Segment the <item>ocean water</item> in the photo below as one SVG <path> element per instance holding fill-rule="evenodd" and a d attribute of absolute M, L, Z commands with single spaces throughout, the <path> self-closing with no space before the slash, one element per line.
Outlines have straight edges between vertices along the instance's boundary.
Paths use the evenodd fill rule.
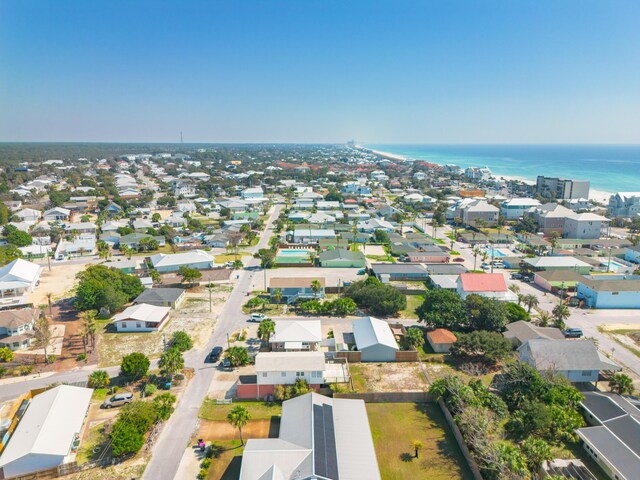
<path fill-rule="evenodd" d="M 480 167 L 487 166 L 497 178 L 501 175 L 513 176 L 534 181 L 538 175 L 555 176 L 580 180 L 590 180 L 592 189 L 608 192 L 629 191 L 640 191 L 640 145 L 467 145 L 457 146 L 437 145 L 397 145 L 365 144 L 367 148 L 439 164 L 455 164 L 463 168 L 476 166 Z"/>

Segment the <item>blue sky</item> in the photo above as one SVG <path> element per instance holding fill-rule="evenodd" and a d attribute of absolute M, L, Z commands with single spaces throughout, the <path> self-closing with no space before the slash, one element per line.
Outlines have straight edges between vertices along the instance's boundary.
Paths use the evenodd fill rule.
<path fill-rule="evenodd" d="M 349 139 L 373 143 L 640 143 L 640 2 L 595 0 L 373 1 L 294 0 L 290 1 L 134 1 L 0 0 L 0 141 L 177 141 L 182 130 L 185 141 L 224 142 L 343 142 Z"/>

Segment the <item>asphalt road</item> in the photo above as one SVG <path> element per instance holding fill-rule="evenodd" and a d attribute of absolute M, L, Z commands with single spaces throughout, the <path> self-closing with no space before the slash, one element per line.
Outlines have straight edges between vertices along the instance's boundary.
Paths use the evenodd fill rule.
<path fill-rule="evenodd" d="M 259 260 L 251 257 L 244 269 L 238 273 L 239 277 L 233 290 L 219 315 L 213 334 L 206 348 L 199 351 L 190 351 L 185 357 L 185 365 L 195 368 L 195 376 L 190 382 L 174 413 L 164 427 L 156 444 L 153 449 L 153 455 L 143 475 L 143 480 L 174 479 L 182 457 L 197 426 L 198 414 L 200 407 L 211 387 L 218 365 L 204 363 L 205 357 L 214 345 L 226 345 L 226 336 L 246 324 L 247 317 L 241 310 L 251 286 L 253 276 L 261 273 L 260 269 L 246 269 L 246 267 L 259 267 Z M 277 204 L 273 209 L 259 242 L 252 251 L 267 247 L 270 236 L 269 232 L 282 207 Z"/>

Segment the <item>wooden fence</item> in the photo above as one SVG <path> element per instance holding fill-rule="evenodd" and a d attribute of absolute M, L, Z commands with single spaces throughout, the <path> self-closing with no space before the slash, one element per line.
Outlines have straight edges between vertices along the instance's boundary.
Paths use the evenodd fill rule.
<path fill-rule="evenodd" d="M 352 399 L 358 399 L 363 400 L 367 403 L 435 403 L 432 395 L 427 392 L 369 392 L 365 393 L 334 393 L 333 398 Z"/>

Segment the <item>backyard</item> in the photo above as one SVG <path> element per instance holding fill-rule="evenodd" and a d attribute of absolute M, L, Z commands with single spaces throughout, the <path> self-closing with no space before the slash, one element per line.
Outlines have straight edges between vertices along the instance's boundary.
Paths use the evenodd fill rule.
<path fill-rule="evenodd" d="M 405 318 L 414 319 L 418 317 L 416 313 L 416 309 L 424 302 L 424 295 L 406 295 L 406 299 L 407 305 L 405 309 L 399 312 L 399 318 Z"/>
<path fill-rule="evenodd" d="M 366 405 L 381 476 L 385 480 L 398 480 L 427 478 L 431 480 L 448 480 L 452 478 L 467 480 L 473 478 L 437 404 L 423 403 L 370 403 Z M 413 440 L 419 440 L 422 444 L 418 459 L 414 457 Z"/>
<path fill-rule="evenodd" d="M 391 392 L 414 391 L 426 391 L 428 388 L 428 384 L 419 363 L 405 362 L 407 363 L 358 363 L 351 364 L 349 368 L 353 383 L 354 390 L 357 392 Z"/>

